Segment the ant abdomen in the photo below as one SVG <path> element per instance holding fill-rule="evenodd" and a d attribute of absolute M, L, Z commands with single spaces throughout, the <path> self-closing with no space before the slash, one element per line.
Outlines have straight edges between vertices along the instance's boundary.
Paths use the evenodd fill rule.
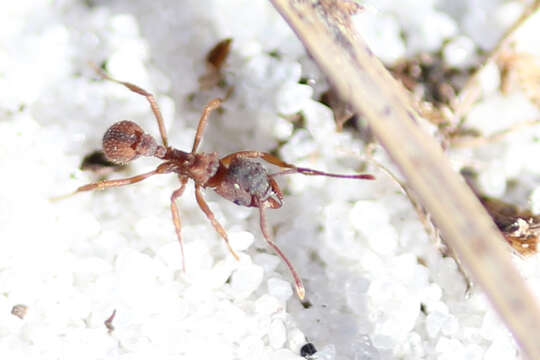
<path fill-rule="evenodd" d="M 271 195 L 271 188 L 267 171 L 260 163 L 251 159 L 243 158 L 238 157 L 232 160 L 228 168 L 224 180 L 215 189 L 216 192 L 225 198 L 231 200 L 237 205 L 250 207 L 257 205 L 253 203 L 253 196 L 263 201 Z"/>
<path fill-rule="evenodd" d="M 157 144 L 154 138 L 150 135 L 145 133 L 143 129 L 138 125 L 131 121 L 124 120 L 113 124 L 105 133 L 103 139 L 103 147 L 104 153 L 108 160 L 117 163 L 126 163 L 135 159 L 140 156 L 158 156 L 166 150 Z"/>

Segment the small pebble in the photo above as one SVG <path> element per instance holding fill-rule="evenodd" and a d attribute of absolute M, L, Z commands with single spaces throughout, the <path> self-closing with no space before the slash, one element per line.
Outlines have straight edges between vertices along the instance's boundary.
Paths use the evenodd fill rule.
<path fill-rule="evenodd" d="M 314 355 L 317 351 L 313 343 L 305 343 L 300 350 L 300 355 L 307 358 L 312 355 Z"/>

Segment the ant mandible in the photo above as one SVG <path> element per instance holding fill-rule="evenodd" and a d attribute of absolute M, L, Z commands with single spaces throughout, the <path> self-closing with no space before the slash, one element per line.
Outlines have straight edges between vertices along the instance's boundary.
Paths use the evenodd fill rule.
<path fill-rule="evenodd" d="M 299 167 L 287 163 L 268 153 L 256 151 L 241 151 L 219 158 L 216 152 L 198 154 L 197 150 L 202 138 L 210 113 L 221 105 L 222 100 L 218 98 L 213 99 L 204 108 L 196 132 L 191 152 L 185 152 L 169 146 L 162 116 L 154 96 L 136 85 L 114 79 L 99 69 L 96 69 L 103 78 L 125 86 L 130 90 L 145 97 L 149 103 L 157 121 L 163 145 L 160 145 L 136 123 L 126 120 L 115 123 L 105 133 L 103 139 L 103 149 L 106 157 L 112 162 L 125 164 L 141 156 L 154 156 L 164 161 L 155 170 L 128 178 L 102 181 L 81 186 L 69 196 L 86 191 L 97 190 L 127 185 L 139 182 L 157 174 L 176 173 L 180 182 L 180 187 L 171 194 L 170 207 L 174 224 L 182 255 L 182 267 L 185 272 L 184 250 L 181 235 L 181 224 L 178 207 L 175 202 L 183 193 L 188 179 L 193 179 L 195 186 L 195 194 L 198 205 L 205 214 L 217 232 L 224 240 L 231 254 L 238 260 L 240 259 L 230 245 L 226 231 L 217 220 L 203 197 L 202 189 L 210 188 L 223 197 L 240 206 L 257 207 L 259 212 L 260 226 L 263 236 L 268 244 L 286 264 L 294 280 L 296 292 L 301 301 L 305 298 L 305 290 L 302 281 L 292 264 L 277 245 L 271 238 L 267 227 L 265 208 L 277 209 L 283 205 L 283 195 L 274 177 L 294 173 L 352 179 L 375 179 L 371 174 L 344 175 L 329 173 L 312 169 Z M 261 159 L 285 170 L 271 174 L 255 159 Z"/>

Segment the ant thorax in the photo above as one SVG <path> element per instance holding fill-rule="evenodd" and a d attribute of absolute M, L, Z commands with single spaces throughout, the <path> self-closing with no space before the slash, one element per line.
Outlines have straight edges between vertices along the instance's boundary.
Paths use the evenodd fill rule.
<path fill-rule="evenodd" d="M 203 153 L 193 154 L 193 158 L 186 168 L 182 168 L 179 172 L 179 174 L 186 175 L 193 179 L 195 183 L 202 184 L 200 185 L 204 187 L 209 180 L 216 174 L 220 166 L 219 158 L 216 152 L 209 153 Z"/>

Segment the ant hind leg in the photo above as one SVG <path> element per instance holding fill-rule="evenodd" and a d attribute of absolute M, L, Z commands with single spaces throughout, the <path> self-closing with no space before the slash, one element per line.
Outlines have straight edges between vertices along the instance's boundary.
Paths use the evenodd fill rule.
<path fill-rule="evenodd" d="M 260 227 L 264 237 L 267 243 L 278 255 L 286 264 L 294 280 L 296 293 L 299 299 L 303 301 L 305 297 L 305 289 L 302 281 L 291 262 L 289 260 L 274 241 L 271 238 L 268 231 L 264 209 L 264 204 L 259 201 L 258 206 L 260 218 Z"/>
<path fill-rule="evenodd" d="M 297 167 L 282 160 L 269 153 L 254 151 L 242 151 L 227 155 L 227 156 L 220 160 L 227 167 L 234 158 L 242 157 L 251 158 L 259 158 L 271 164 L 279 167 L 289 169 L 287 170 L 281 171 L 271 175 L 272 177 L 282 175 L 297 173 L 314 176 L 324 176 L 337 178 L 354 179 L 359 179 L 372 180 L 376 178 L 370 174 L 363 174 L 349 175 L 330 173 L 308 168 Z"/>

